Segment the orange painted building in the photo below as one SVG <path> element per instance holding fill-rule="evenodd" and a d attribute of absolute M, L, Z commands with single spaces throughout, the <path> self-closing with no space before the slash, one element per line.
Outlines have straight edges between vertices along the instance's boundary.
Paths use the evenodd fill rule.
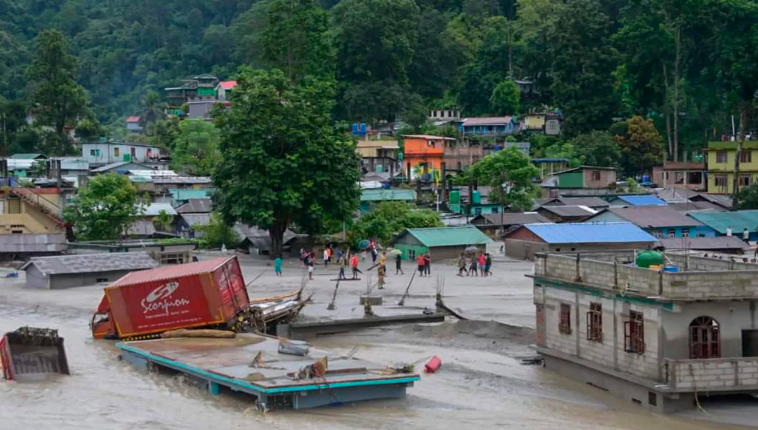
<path fill-rule="evenodd" d="M 404 167 L 406 174 L 409 174 L 411 179 L 415 179 L 423 175 L 433 175 L 427 178 L 431 179 L 434 177 L 435 171 L 439 172 L 443 161 L 446 143 L 455 142 L 455 139 L 441 136 L 423 135 L 404 135 Z"/>

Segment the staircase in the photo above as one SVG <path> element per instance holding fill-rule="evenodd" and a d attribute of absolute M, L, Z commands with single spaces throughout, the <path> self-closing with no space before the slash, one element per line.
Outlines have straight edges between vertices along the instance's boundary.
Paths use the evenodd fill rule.
<path fill-rule="evenodd" d="M 25 202 L 37 208 L 57 225 L 63 228 L 67 227 L 67 224 L 63 218 L 63 212 L 61 207 L 35 192 L 33 188 L 29 188 L 18 186 L 10 188 L 10 193 L 18 197 Z"/>

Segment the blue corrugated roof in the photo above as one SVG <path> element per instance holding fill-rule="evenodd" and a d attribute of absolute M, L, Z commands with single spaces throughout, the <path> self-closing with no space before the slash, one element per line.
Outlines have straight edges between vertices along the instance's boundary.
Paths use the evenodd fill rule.
<path fill-rule="evenodd" d="M 656 238 L 635 225 L 631 223 L 561 223 L 559 224 L 527 224 L 523 227 L 528 229 L 548 243 L 554 244 L 573 243 L 609 243 L 632 242 L 657 242 Z"/>
<path fill-rule="evenodd" d="M 712 228 L 721 234 L 727 234 L 727 228 L 731 226 L 733 234 L 740 237 L 745 227 L 749 232 L 753 232 L 758 225 L 758 210 L 741 210 L 736 212 L 704 213 L 691 213 L 689 216 Z"/>
<path fill-rule="evenodd" d="M 666 205 L 667 202 L 653 195 L 629 195 L 625 196 L 618 196 L 619 199 L 634 206 L 649 206 Z"/>

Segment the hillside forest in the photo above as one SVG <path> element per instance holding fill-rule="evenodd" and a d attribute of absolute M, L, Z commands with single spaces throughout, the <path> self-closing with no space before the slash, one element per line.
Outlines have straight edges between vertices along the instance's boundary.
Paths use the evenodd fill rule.
<path fill-rule="evenodd" d="M 82 106 L 76 116 L 84 136 L 119 135 L 127 116 L 156 110 L 165 87 L 180 85 L 182 79 L 205 73 L 232 80 L 240 66 L 264 69 L 286 64 L 288 73 L 327 76 L 336 81 L 336 102 L 332 114 L 335 121 L 376 123 L 400 118 L 412 127 L 423 128 L 429 109 L 460 108 L 465 116 L 517 114 L 555 108 L 563 114 L 564 141 L 589 145 L 625 132 L 613 129 L 636 115 L 651 121 L 660 134 L 664 149 L 674 159 L 736 130 L 750 131 L 755 120 L 753 107 L 758 80 L 758 7 L 754 1 L 734 0 L 279 0 L 0 0 L 0 109 L 16 150 L 33 148 L 37 131 L 23 129 L 23 119 L 46 75 L 35 64 L 35 51 L 44 30 L 57 29 L 63 38 L 47 42 L 60 44 L 71 57 L 62 57 L 76 84 L 67 90 L 66 101 Z M 529 92 L 520 93 L 513 81 L 532 81 Z"/>

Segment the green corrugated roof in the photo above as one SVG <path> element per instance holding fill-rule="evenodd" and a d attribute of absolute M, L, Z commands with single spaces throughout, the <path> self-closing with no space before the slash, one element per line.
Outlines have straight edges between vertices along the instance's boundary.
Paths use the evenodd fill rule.
<path fill-rule="evenodd" d="M 43 156 L 42 154 L 38 153 L 18 153 L 9 157 L 9 158 L 14 159 L 26 159 L 28 160 L 35 159 L 38 157 Z"/>
<path fill-rule="evenodd" d="M 402 189 L 367 189 L 362 191 L 361 201 L 395 201 L 399 200 L 404 201 L 412 201 L 416 199 L 416 193 L 414 190 Z"/>
<path fill-rule="evenodd" d="M 712 228 L 722 234 L 726 234 L 727 227 L 731 226 L 733 235 L 740 236 L 745 227 L 752 233 L 758 225 L 758 210 L 742 210 L 737 212 L 701 213 L 690 213 L 689 216 Z"/>
<path fill-rule="evenodd" d="M 176 200 L 201 199 L 209 199 L 212 191 L 211 189 L 168 189 L 175 201 Z"/>
<path fill-rule="evenodd" d="M 737 141 L 713 141 L 708 143 L 708 149 L 731 149 L 736 150 L 737 145 Z M 744 148 L 758 148 L 758 141 L 745 141 L 743 147 Z"/>
<path fill-rule="evenodd" d="M 491 239 L 474 226 L 470 225 L 459 227 L 444 227 L 408 229 L 400 235 L 411 234 L 424 245 L 428 247 L 449 246 L 457 246 L 476 245 L 494 243 Z"/>

